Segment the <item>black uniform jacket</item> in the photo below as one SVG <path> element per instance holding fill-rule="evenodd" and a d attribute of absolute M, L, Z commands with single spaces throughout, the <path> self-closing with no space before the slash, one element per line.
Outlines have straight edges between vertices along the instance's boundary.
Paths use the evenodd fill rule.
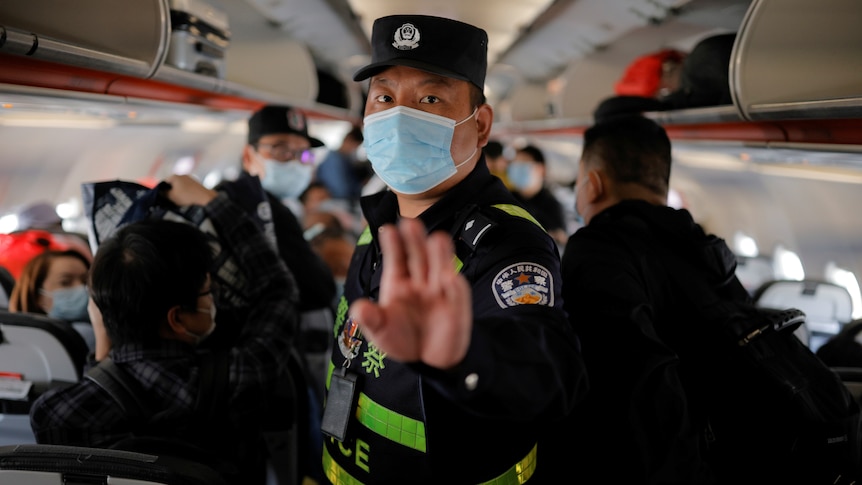
<path fill-rule="evenodd" d="M 575 429 L 568 431 L 574 448 L 571 453 L 578 459 L 575 484 L 596 476 L 606 476 L 606 483 L 673 484 L 714 483 L 711 473 L 703 462 L 700 434 L 704 426 L 686 394 L 683 382 L 698 376 L 685 376 L 675 349 L 686 345 L 674 330 L 686 325 L 697 325 L 691 304 L 673 287 L 661 259 L 671 257 L 689 260 L 712 287 L 723 287 L 739 298 L 747 298 L 747 293 L 734 275 L 736 260 L 724 241 L 703 231 L 688 211 L 631 200 L 610 207 L 593 218 L 589 224 L 570 237 L 563 256 L 563 300 L 581 340 L 584 359 L 590 379 L 590 393 L 574 412 Z"/>
<path fill-rule="evenodd" d="M 553 241 L 516 202 L 500 180 L 490 174 L 482 158 L 473 172 L 419 217 L 430 231 L 443 230 L 457 235 L 456 250 L 463 265 L 461 272 L 471 283 L 474 319 L 470 348 L 464 361 L 454 370 L 444 372 L 419 363 L 402 363 L 386 358 L 364 339 L 348 370 L 358 374 L 358 397 L 343 443 L 331 438 L 325 439 L 324 468 L 330 479 L 345 479 L 345 473 L 360 483 L 393 483 L 476 484 L 525 469 L 537 476 L 542 469 L 542 444 L 534 454 L 538 438 L 547 425 L 566 416 L 587 388 L 577 340 L 562 308 L 559 254 Z M 372 238 L 382 224 L 397 222 L 398 207 L 395 195 L 386 191 L 362 198 L 361 205 L 369 228 L 357 244 L 345 286 L 345 296 L 338 308 L 332 364 L 339 370 L 345 362 L 342 345 L 353 329 L 347 314 L 348 303 L 361 296 L 378 297 L 382 260 L 377 241 Z"/>

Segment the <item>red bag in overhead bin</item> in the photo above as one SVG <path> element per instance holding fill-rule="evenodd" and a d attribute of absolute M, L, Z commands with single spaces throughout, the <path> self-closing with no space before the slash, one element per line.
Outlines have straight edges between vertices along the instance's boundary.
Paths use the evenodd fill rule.
<path fill-rule="evenodd" d="M 32 229 L 8 234 L 0 234 L 0 266 L 5 267 L 17 280 L 26 264 L 34 257 L 47 250 L 66 250 L 70 248 L 68 244 L 60 241 L 50 232 L 42 230 Z"/>
<path fill-rule="evenodd" d="M 677 89 L 679 78 L 678 70 L 685 57 L 684 53 L 671 49 L 666 49 L 657 52 L 642 56 L 634 60 L 627 68 L 622 77 L 614 86 L 615 93 L 620 96 L 637 96 L 651 98 L 659 97 Z M 667 89 L 667 93 L 662 92 Z"/>

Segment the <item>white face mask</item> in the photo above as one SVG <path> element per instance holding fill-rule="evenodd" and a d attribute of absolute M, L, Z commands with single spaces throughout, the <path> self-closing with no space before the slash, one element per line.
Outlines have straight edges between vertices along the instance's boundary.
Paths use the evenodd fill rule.
<path fill-rule="evenodd" d="M 215 304 L 214 303 L 208 308 L 196 308 L 196 312 L 209 314 L 211 318 L 211 324 L 206 331 L 201 334 L 196 334 L 185 328 L 183 332 L 194 340 L 195 344 L 199 344 L 213 333 L 216 327 L 215 319 L 217 311 Z"/>

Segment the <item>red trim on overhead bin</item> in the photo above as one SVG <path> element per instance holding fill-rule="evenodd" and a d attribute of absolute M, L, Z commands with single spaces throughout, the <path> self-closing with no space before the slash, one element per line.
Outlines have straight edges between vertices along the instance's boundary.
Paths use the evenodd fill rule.
<path fill-rule="evenodd" d="M 0 53 L 0 82 L 12 84 L 103 94 L 107 93 L 107 88 L 110 83 L 117 75 L 110 73 L 96 71 L 43 61 L 25 57 Z"/>
<path fill-rule="evenodd" d="M 107 94 L 137 98 L 200 105 L 216 109 L 231 109 L 255 111 L 266 104 L 261 101 L 257 101 L 200 90 L 158 81 L 119 76 L 110 84 Z"/>
<path fill-rule="evenodd" d="M 785 120 L 748 122 L 744 121 L 705 123 L 668 123 L 663 125 L 672 140 L 733 141 L 737 142 L 823 144 L 844 145 L 862 145 L 862 119 L 821 119 L 817 120 Z M 517 129 L 502 129 L 503 134 L 552 134 L 581 136 L 588 126 L 576 126 L 545 128 L 534 127 L 521 127 Z"/>
<path fill-rule="evenodd" d="M 19 56 L 0 53 L 0 82 L 5 83 L 82 92 L 113 95 L 161 101 L 202 105 L 218 109 L 233 109 L 254 111 L 264 106 L 266 102 L 217 93 L 151 80 L 136 78 L 113 73 L 88 69 Z"/>
<path fill-rule="evenodd" d="M 785 133 L 777 124 L 769 122 L 726 122 L 722 123 L 684 124 L 668 124 L 664 125 L 670 139 L 730 141 L 755 142 L 785 141 Z"/>
<path fill-rule="evenodd" d="M 862 145 L 862 119 L 831 119 L 827 120 L 797 120 L 780 122 L 786 133 L 788 142 L 832 144 L 851 144 Z"/>

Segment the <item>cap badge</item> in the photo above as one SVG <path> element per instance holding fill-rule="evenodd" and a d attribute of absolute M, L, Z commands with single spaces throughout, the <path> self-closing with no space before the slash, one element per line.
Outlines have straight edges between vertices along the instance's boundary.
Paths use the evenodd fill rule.
<path fill-rule="evenodd" d="M 296 131 L 303 131 L 305 123 L 302 114 L 292 109 L 289 109 L 286 114 L 286 119 L 289 127 Z"/>
<path fill-rule="evenodd" d="M 411 50 L 417 48 L 420 38 L 420 33 L 412 23 L 405 23 L 395 31 L 393 46 L 394 47 L 400 50 Z"/>

